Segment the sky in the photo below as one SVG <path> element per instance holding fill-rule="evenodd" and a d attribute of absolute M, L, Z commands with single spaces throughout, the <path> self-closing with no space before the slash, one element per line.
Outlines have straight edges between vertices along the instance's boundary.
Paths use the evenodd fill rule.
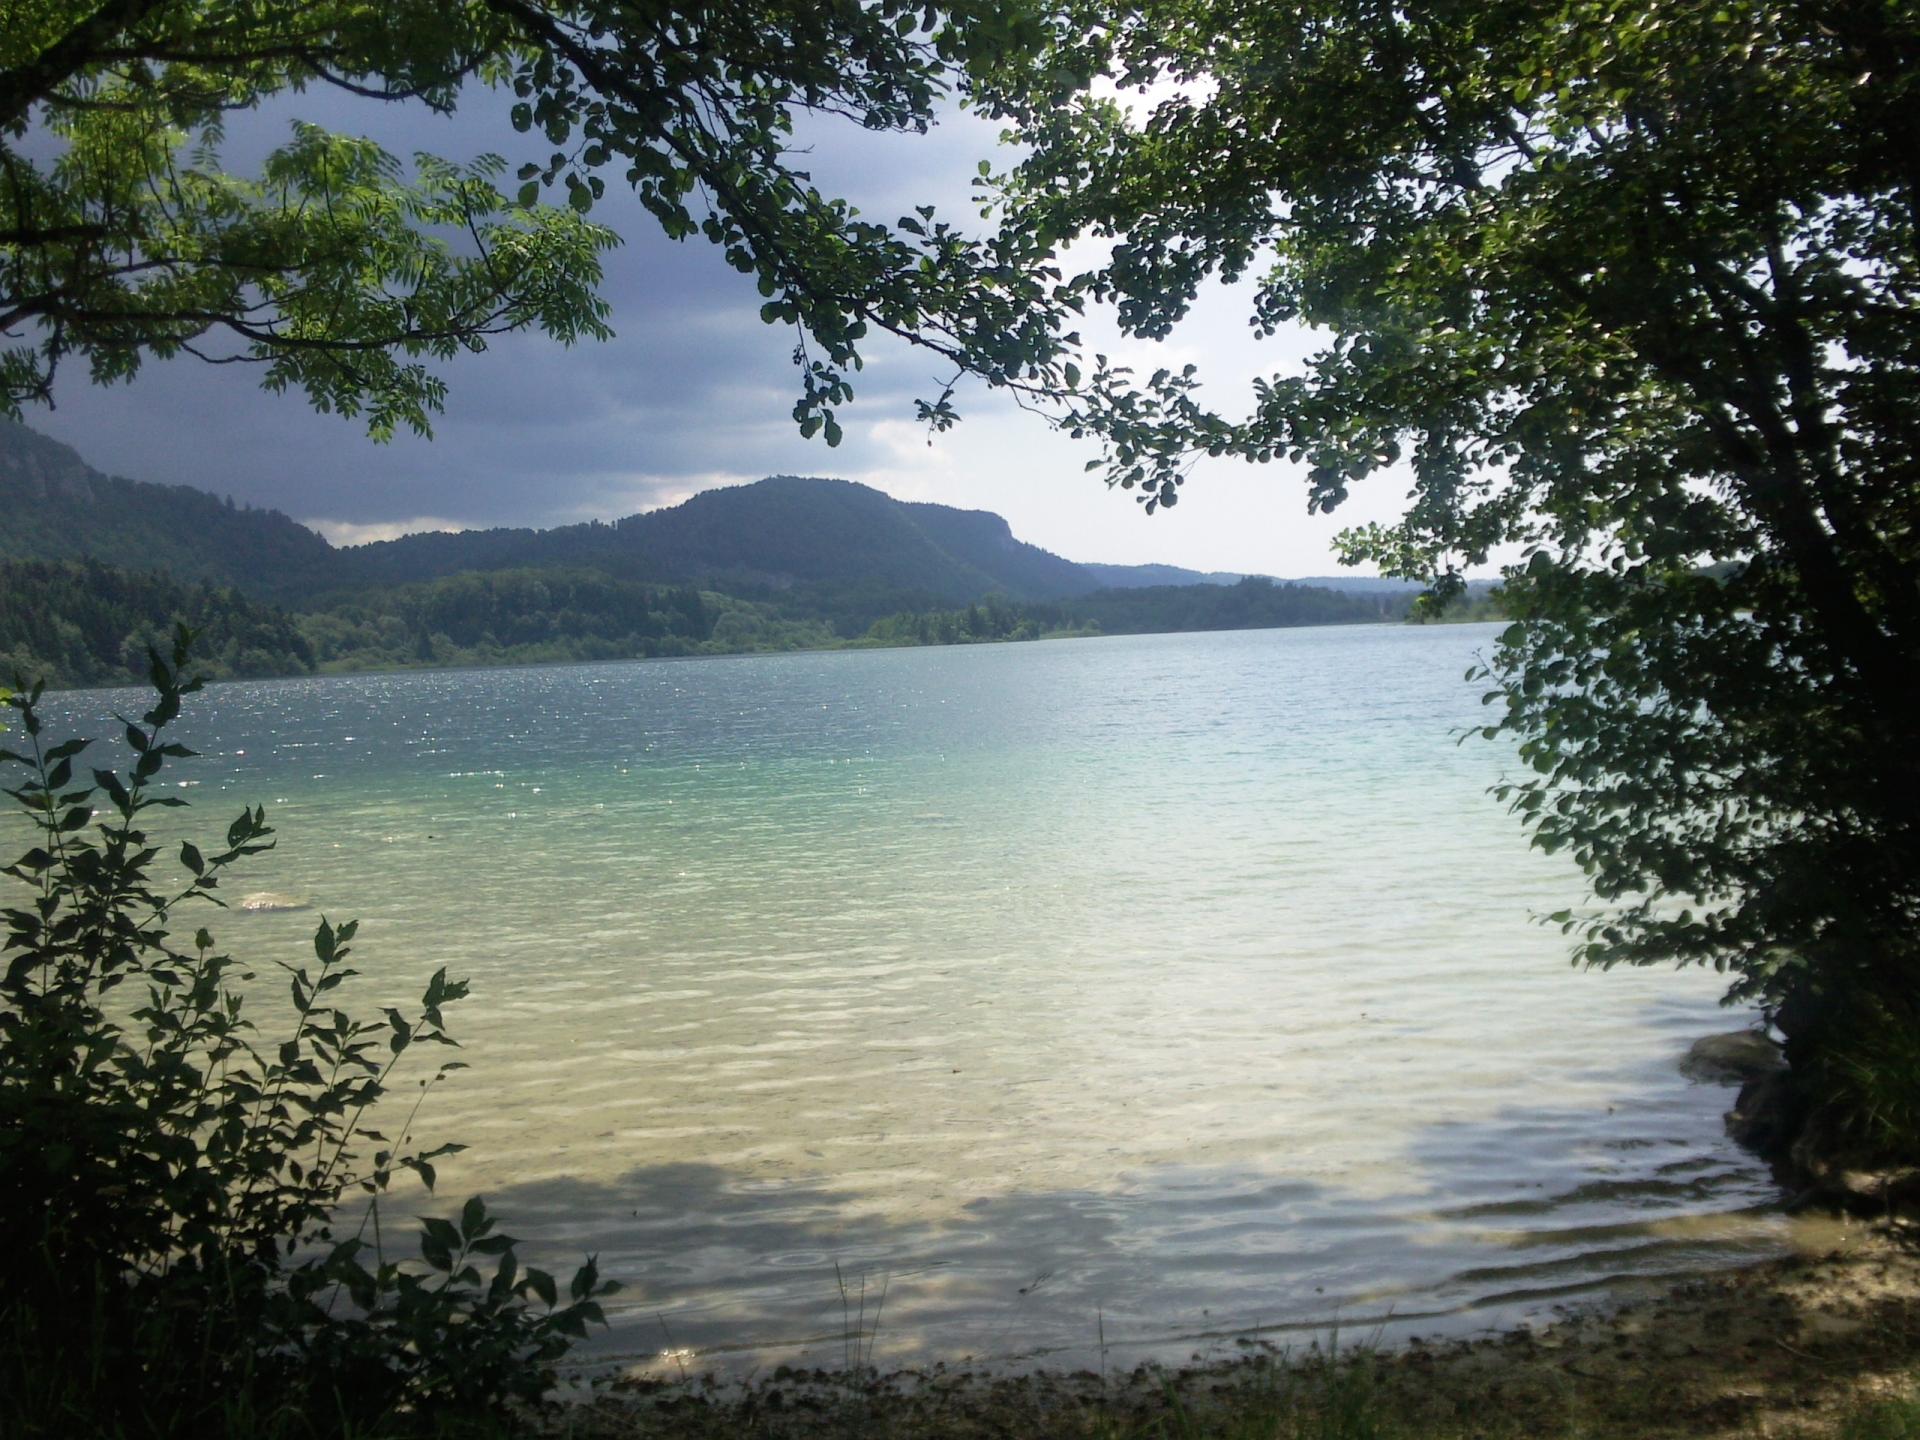
<path fill-rule="evenodd" d="M 1083 466 L 1098 450 L 1050 430 L 1042 419 L 974 384 L 958 392 L 962 424 L 939 436 L 914 421 L 914 399 L 938 394 L 935 360 L 890 339 L 868 348 L 838 448 L 800 437 L 789 413 L 798 391 L 791 330 L 759 321 L 760 294 L 706 240 L 668 241 L 631 196 L 612 186 L 592 217 L 623 236 L 604 262 L 614 340 L 564 348 L 536 334 L 506 336 L 438 368 L 451 389 L 430 441 L 407 433 L 376 444 L 358 422 L 313 412 L 302 395 L 259 390 L 248 367 L 149 361 L 132 384 L 92 388 L 70 369 L 53 411 L 29 409 L 26 423 L 71 445 L 95 468 L 141 480 L 189 485 L 287 513 L 342 545 L 426 529 L 553 525 L 618 517 L 679 502 L 698 491 L 786 473 L 858 480 L 897 497 L 999 512 L 1020 538 L 1077 561 L 1147 563 L 1291 576 L 1334 572 L 1331 537 L 1347 525 L 1395 517 L 1405 488 L 1379 479 L 1331 517 L 1307 515 L 1305 479 L 1295 466 L 1202 460 L 1173 510 L 1146 516 L 1130 493 L 1109 489 Z M 968 183 L 998 144 L 992 125 L 954 112 L 928 136 L 875 136 L 847 126 L 811 126 L 802 136 L 817 184 L 888 220 L 923 202 L 937 204 L 942 217 L 979 226 Z M 481 90 L 451 118 L 310 92 L 231 119 L 224 157 L 242 173 L 287 136 L 293 118 L 375 138 L 400 155 L 422 150 L 460 161 L 491 150 L 516 165 L 548 148 L 505 124 L 506 99 Z M 1314 346 L 1300 331 L 1256 342 L 1247 324 L 1247 295 L 1218 288 L 1168 342 L 1150 345 L 1084 326 L 1090 345 L 1143 369 L 1199 363 L 1214 404 L 1235 412 L 1256 374 L 1286 371 Z"/>

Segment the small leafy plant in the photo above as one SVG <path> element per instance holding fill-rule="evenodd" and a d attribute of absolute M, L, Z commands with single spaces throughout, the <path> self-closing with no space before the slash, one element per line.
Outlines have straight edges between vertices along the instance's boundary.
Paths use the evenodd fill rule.
<path fill-rule="evenodd" d="M 173 916 L 189 903 L 216 904 L 230 869 L 274 844 L 262 809 L 242 810 L 216 848 L 181 842 L 170 884 L 148 812 L 185 803 L 154 785 L 166 764 L 193 754 L 163 735 L 200 682 L 185 676 L 192 636 L 181 628 L 169 658 L 151 657 L 155 703 L 137 721 L 122 719 L 130 767 L 78 769 L 92 740 L 44 744 L 38 684 L 0 697 L 19 719 L 0 764 L 35 842 L 11 865 L 0 994 L 0 1381 L 10 1393 L 10 1434 L 318 1436 L 498 1433 L 543 1401 L 560 1355 L 602 1315 L 599 1299 L 615 1289 L 588 1259 L 562 1298 L 553 1276 L 520 1263 L 477 1196 L 454 1218 L 423 1221 L 417 1261 L 388 1257 L 379 1207 L 397 1173 L 410 1170 L 432 1190 L 435 1159 L 461 1147 L 417 1148 L 409 1133 L 421 1099 L 458 1061 L 435 1066 L 393 1138 L 374 1127 L 381 1102 L 419 1046 L 456 1047 L 442 1015 L 468 988 L 436 971 L 412 1016 L 390 1008 L 375 1022 L 338 1009 L 356 924 L 319 924 L 312 967 L 285 965 L 294 1015 L 286 1038 L 266 1044 L 245 1015 L 244 986 L 257 979 L 200 928 L 183 939 Z"/>
<path fill-rule="evenodd" d="M 1824 1057 L 1814 1076 L 1813 1094 L 1845 1123 L 1853 1159 L 1865 1164 L 1898 1167 L 1920 1163 L 1920 1004 L 1911 997 L 1890 998 L 1866 997 L 1842 1012 L 1850 1043 L 1841 1052 Z"/>

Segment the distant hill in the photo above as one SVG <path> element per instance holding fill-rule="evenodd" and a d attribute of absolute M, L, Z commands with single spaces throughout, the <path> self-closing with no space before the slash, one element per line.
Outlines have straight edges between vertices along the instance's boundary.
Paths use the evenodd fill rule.
<path fill-rule="evenodd" d="M 697 495 L 678 506 L 623 518 L 544 530 L 502 529 L 416 535 L 340 550 L 281 513 L 238 506 L 191 487 L 160 485 L 104 475 L 87 465 L 73 449 L 15 423 L 0 421 L 0 504 L 9 521 L 0 534 L 0 559 L 92 560 L 236 586 L 260 598 L 300 604 L 363 589 L 435 580 L 466 572 L 555 568 L 600 570 L 619 579 L 771 594 L 836 590 L 958 604 L 995 591 L 1028 600 L 1091 592 L 1102 583 L 1078 565 L 1015 538 L 1003 517 L 985 512 L 897 501 L 872 488 L 846 481 L 783 476 Z"/>
<path fill-rule="evenodd" d="M 1234 586 L 1247 579 L 1271 580 L 1275 583 L 1388 600 L 1410 600 L 1425 588 L 1416 582 L 1346 572 L 1286 579 L 1233 572 L 1201 572 L 1176 566 L 1151 564 L 1125 566 L 1082 562 L 1079 568 L 1096 578 L 1100 586 L 1123 590 L 1201 585 Z M 1470 580 L 1469 593 L 1481 594 L 1499 583 L 1495 579 Z"/>
<path fill-rule="evenodd" d="M 232 586 L 254 599 L 309 612 L 359 606 L 377 593 L 440 584 L 462 576 L 566 573 L 568 587 L 592 571 L 626 586 L 694 588 L 769 608 L 757 623 L 824 624 L 842 638 L 858 638 L 884 616 L 933 613 L 995 595 L 1030 606 L 1077 600 L 1110 590 L 1137 598 L 1106 600 L 1098 607 L 1103 628 L 1164 628 L 1170 616 L 1210 629 L 1246 609 L 1209 595 L 1174 596 L 1180 587 L 1235 588 L 1251 577 L 1162 565 L 1080 564 L 1016 539 L 1004 517 L 988 512 L 894 499 L 868 486 L 842 480 L 781 476 L 698 494 L 679 505 L 621 519 L 540 530 L 511 528 L 411 535 L 391 541 L 338 549 L 278 511 L 251 509 L 192 488 L 106 476 L 88 466 L 74 450 L 14 423 L 0 421 L 0 560 L 95 561 L 187 582 Z M 1349 574 L 1299 583 L 1376 601 L 1409 598 L 1417 587 Z M 604 625 L 624 627 L 649 604 L 622 590 Z M 396 600 L 379 613 L 413 615 L 412 603 Z M 1247 614 L 1266 614 L 1274 602 L 1265 598 Z"/>
<path fill-rule="evenodd" d="M 1081 562 L 1080 568 L 1094 577 L 1101 587 L 1121 589 L 1207 584 L 1216 585 L 1233 585 L 1248 577 L 1238 572 L 1202 572 L 1176 566 L 1160 564 L 1121 565 Z"/>
<path fill-rule="evenodd" d="M 1410 598 L 1420 593 L 1424 587 L 1417 582 L 1348 573 L 1324 576 L 1302 577 L 1289 582 L 1297 585 L 1341 590 L 1349 593 Z"/>
<path fill-rule="evenodd" d="M 657 583 L 696 583 L 727 591 L 758 594 L 850 587 L 959 603 L 996 591 L 1026 599 L 1051 598 L 1098 589 L 1100 582 L 1078 565 L 1016 539 L 1002 516 L 939 505 L 901 502 L 867 486 L 841 480 L 778 476 L 750 484 L 705 491 L 676 506 L 620 519 L 544 530 L 492 530 L 406 536 L 341 552 L 340 578 L 347 584 L 396 584 L 438 578 L 464 571 L 558 566 L 598 568 L 619 578 Z"/>
<path fill-rule="evenodd" d="M 187 486 L 165 486 L 104 475 L 88 466 L 73 449 L 14 422 L 0 419 L 0 560 L 95 560 L 132 569 L 164 572 L 180 580 L 238 586 L 257 598 L 286 601 L 311 592 L 330 581 L 337 555 L 323 538 L 276 511 L 250 509 Z"/>
<path fill-rule="evenodd" d="M 190 487 L 151 484 L 97 473 L 72 449 L 13 423 L 0 425 L 0 677 L 46 675 L 71 684 L 138 681 L 147 649 L 179 618 L 201 632 L 202 659 L 213 674 L 242 676 L 446 665 L 493 665 L 884 644 L 947 644 L 1105 633 L 1254 628 L 1404 619 L 1413 587 L 1350 576 L 1319 588 L 1178 567 L 1081 565 L 1019 540 L 998 514 L 904 501 L 851 481 L 783 476 L 698 494 L 682 504 L 608 523 L 426 534 L 341 549 L 280 513 L 243 507 Z"/>

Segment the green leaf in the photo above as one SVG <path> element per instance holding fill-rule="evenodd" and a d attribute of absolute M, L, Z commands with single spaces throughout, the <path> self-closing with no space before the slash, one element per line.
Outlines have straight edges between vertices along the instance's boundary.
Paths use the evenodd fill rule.
<path fill-rule="evenodd" d="M 423 1217 L 422 1222 L 422 1254 L 434 1268 L 445 1271 L 452 1269 L 454 1255 L 461 1250 L 462 1236 L 452 1223 L 439 1217 Z"/>
<path fill-rule="evenodd" d="M 575 1302 L 585 1300 L 594 1293 L 598 1279 L 597 1257 L 590 1256 L 576 1272 L 570 1284 L 570 1296 Z"/>
<path fill-rule="evenodd" d="M 132 803 L 131 797 L 126 787 L 115 772 L 96 768 L 92 773 L 96 783 L 101 789 L 105 790 L 117 808 L 124 812 Z"/>
<path fill-rule="evenodd" d="M 558 1292 L 556 1283 L 552 1276 L 543 1270 L 533 1267 L 528 1267 L 525 1273 L 525 1282 L 549 1309 L 557 1304 Z"/>

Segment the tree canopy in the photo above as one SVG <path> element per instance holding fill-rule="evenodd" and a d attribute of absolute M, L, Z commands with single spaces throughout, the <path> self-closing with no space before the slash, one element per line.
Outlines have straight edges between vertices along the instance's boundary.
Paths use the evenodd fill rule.
<path fill-rule="evenodd" d="M 1052 348 L 1040 301 L 1050 276 L 1031 237 L 972 242 L 924 209 L 890 227 L 815 189 L 791 149 L 797 115 L 826 115 L 874 130 L 925 130 L 940 102 L 1038 49 L 1046 29 L 1025 6 L 965 0 L 939 7 L 895 0 L 758 0 L 749 4 L 520 0 L 323 0 L 296 6 L 220 0 L 18 0 L 0 38 L 0 413 L 52 399 L 59 366 L 72 356 L 100 383 L 127 378 L 150 355 L 260 364 L 268 387 L 302 389 L 319 408 L 364 416 L 375 435 L 426 427 L 445 390 L 429 365 L 505 331 L 536 328 L 565 341 L 607 335 L 607 309 L 595 290 L 613 233 L 586 218 L 610 182 L 627 185 L 670 236 L 704 235 L 760 287 L 765 321 L 796 326 L 801 386 L 795 421 L 835 443 L 861 340 L 873 329 L 906 335 L 1001 383 L 1018 382 Z M 421 154 L 404 161 L 371 142 L 299 124 L 255 176 L 228 174 L 218 154 L 229 117 L 313 86 L 439 111 L 499 102 L 537 154 L 459 164 Z"/>
<path fill-rule="evenodd" d="M 1111 305 L 1129 333 L 1167 335 L 1210 279 L 1254 278 L 1253 327 L 1302 322 L 1326 336 L 1302 372 L 1269 377 L 1244 416 L 1208 410 L 1197 372 L 1095 376 L 1066 419 L 1104 441 L 1110 475 L 1169 501 L 1198 455 L 1303 465 L 1314 509 L 1334 509 L 1363 480 L 1406 480 L 1412 495 L 1402 523 L 1348 533 L 1350 555 L 1449 588 L 1459 568 L 1513 556 L 1506 599 L 1520 617 L 1490 659 L 1501 710 L 1487 731 L 1517 736 L 1530 772 L 1506 791 L 1540 845 L 1577 855 L 1603 907 L 1563 917 L 1589 962 L 1705 962 L 1735 973 L 1734 995 L 1772 1005 L 1911 1004 L 1920 913 L 1920 737 L 1914 724 L 1920 677 L 1920 313 L 1915 310 L 1920 189 L 1920 15 L 1893 3 L 1444 3 L 1408 8 L 1345 0 L 1246 7 L 1235 0 L 1146 0 L 1089 16 L 1096 67 L 1160 97 L 1135 117 L 1115 98 L 1009 100 L 1031 152 L 1002 182 L 1009 229 L 1112 242 L 1109 256 L 1065 284 Z"/>

